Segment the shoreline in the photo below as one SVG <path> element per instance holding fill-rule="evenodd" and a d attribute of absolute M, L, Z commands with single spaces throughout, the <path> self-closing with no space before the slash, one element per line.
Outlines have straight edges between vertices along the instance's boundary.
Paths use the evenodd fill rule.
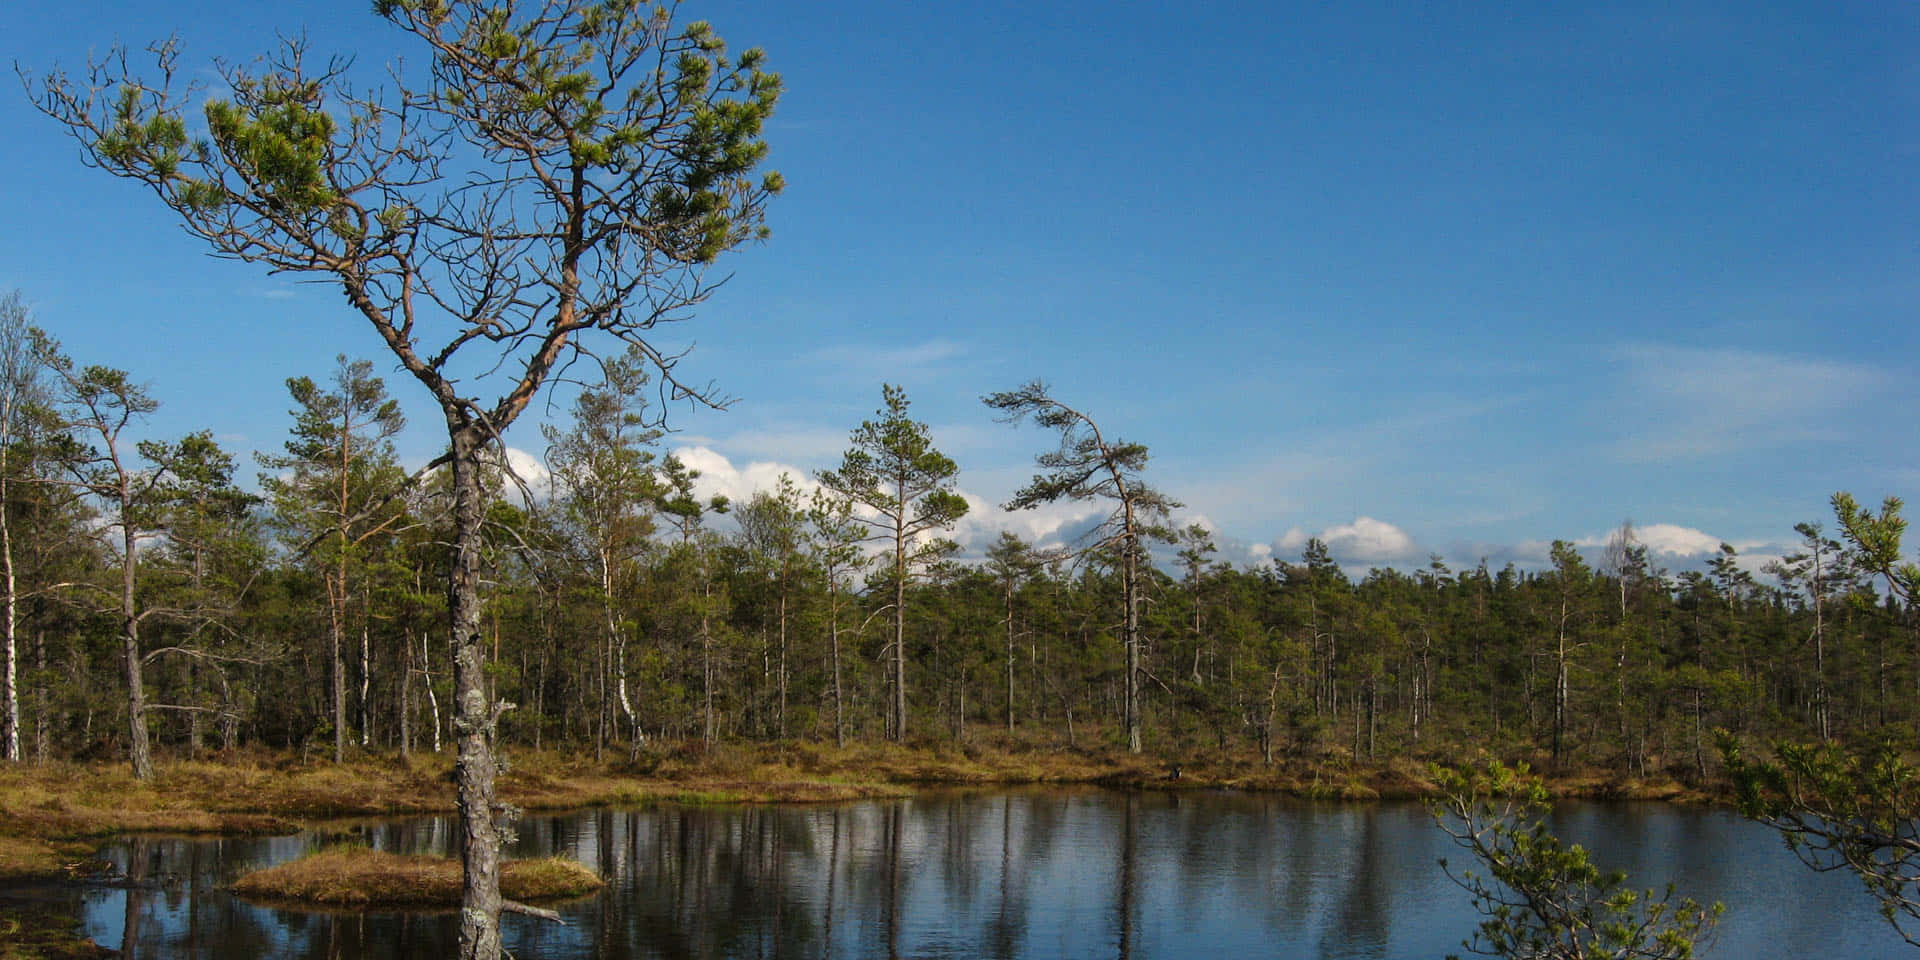
<path fill-rule="evenodd" d="M 528 812 L 667 804 L 807 804 L 910 797 L 923 790 L 950 788 L 1084 787 L 1163 791 L 1228 790 L 1340 802 L 1411 801 L 1438 795 L 1424 760 L 1400 759 L 1358 764 L 1340 757 L 1290 758 L 1270 766 L 1248 758 L 1190 753 L 1177 759 L 1107 750 L 1054 750 L 1027 746 L 859 744 L 841 748 L 811 742 L 730 745 L 677 744 L 605 761 L 552 751 L 508 750 L 508 768 L 500 781 L 502 799 Z M 344 819 L 454 814 L 452 753 L 355 757 L 340 765 L 258 750 L 230 756 L 162 761 L 151 783 L 135 781 L 123 763 L 63 762 L 0 768 L 0 904 L 35 886 L 97 883 L 106 868 L 96 855 L 102 845 L 128 833 L 224 836 L 292 833 Z M 1725 803 L 1725 792 L 1701 790 L 1670 779 L 1640 780 L 1580 767 L 1542 778 L 1555 799 L 1628 800 L 1689 804 Z M 113 956 L 79 934 L 78 919 L 45 905 L 19 910 L 28 938 L 17 939 L 20 958 L 91 958 Z"/>
<path fill-rule="evenodd" d="M 1292 759 L 1269 766 L 1243 759 L 1188 755 L 1179 759 L 1096 750 L 1044 751 L 947 744 L 920 746 L 779 743 L 704 747 L 684 744 L 604 762 L 551 751 L 508 751 L 509 768 L 501 779 L 501 799 L 527 811 L 658 804 L 807 804 L 903 797 L 925 788 L 1075 785 L 1171 791 L 1221 789 L 1338 801 L 1420 800 L 1438 795 L 1424 760 L 1399 759 L 1359 764 L 1339 758 Z M 152 782 L 139 783 L 119 764 L 65 762 L 0 768 L 0 881 L 84 879 L 98 844 L 123 834 L 250 835 L 293 832 L 330 819 L 454 813 L 451 755 L 363 756 L 338 765 L 281 754 L 250 752 L 231 757 L 162 761 Z M 1725 802 L 1725 791 L 1705 790 L 1669 778 L 1637 779 L 1590 767 L 1541 775 L 1555 799 L 1638 800 L 1691 804 Z"/>

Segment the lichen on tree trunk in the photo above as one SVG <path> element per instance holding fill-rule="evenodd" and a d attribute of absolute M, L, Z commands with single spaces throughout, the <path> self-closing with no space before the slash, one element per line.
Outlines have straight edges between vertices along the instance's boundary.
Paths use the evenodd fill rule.
<path fill-rule="evenodd" d="M 500 956 L 499 860 L 505 810 L 497 804 L 495 786 L 497 766 L 492 740 L 498 712 L 485 686 L 486 650 L 481 632 L 479 591 L 484 497 L 480 482 L 479 441 L 471 427 L 450 414 L 454 547 L 449 582 L 449 608 L 455 664 L 457 775 L 464 883 L 459 928 L 461 958 L 492 958 Z"/>

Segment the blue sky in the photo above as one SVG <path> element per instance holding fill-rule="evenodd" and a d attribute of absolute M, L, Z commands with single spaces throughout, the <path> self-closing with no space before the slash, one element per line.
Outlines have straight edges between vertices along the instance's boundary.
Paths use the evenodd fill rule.
<path fill-rule="evenodd" d="M 1671 567 L 1725 539 L 1758 556 L 1777 551 L 1796 521 L 1825 519 L 1829 493 L 1915 494 L 1920 189 L 1920 6 L 1884 3 L 1404 4 L 862 3 L 788 4 L 730 0 L 684 6 L 738 46 L 764 45 L 788 89 L 766 138 L 790 188 L 771 211 L 772 241 L 731 258 L 734 281 L 674 336 L 698 342 L 687 368 L 740 398 L 729 413 L 677 416 L 676 445 L 736 495 L 779 471 L 831 467 L 886 381 L 902 383 L 979 506 L 962 534 L 976 543 L 1002 527 L 1045 538 L 1085 520 L 1069 508 L 1007 519 L 994 507 L 1025 479 L 1045 436 L 996 424 L 977 398 L 1035 377 L 1155 455 L 1151 476 L 1249 562 L 1320 534 L 1352 565 L 1539 558 L 1551 539 L 1596 540 L 1630 516 Z M 0 289 L 19 288 L 77 359 L 129 368 L 163 403 L 155 434 L 211 428 L 236 450 L 277 448 L 288 424 L 285 377 L 325 374 L 340 351 L 391 367 L 332 290 L 207 257 L 138 188 L 81 168 L 76 147 L 18 93 L 0 97 L 7 184 L 0 197 Z M 0 46 L 27 72 L 82 65 L 89 52 L 177 33 L 195 70 L 215 56 L 244 60 L 290 31 L 372 68 L 407 50 L 364 2 L 188 3 L 128 0 L 73 5 L 9 4 L 0 14 Z M 413 420 L 403 451 L 417 461 L 435 453 L 437 420 L 413 383 L 388 375 Z M 509 441 L 538 454 L 538 430 L 523 421 Z"/>

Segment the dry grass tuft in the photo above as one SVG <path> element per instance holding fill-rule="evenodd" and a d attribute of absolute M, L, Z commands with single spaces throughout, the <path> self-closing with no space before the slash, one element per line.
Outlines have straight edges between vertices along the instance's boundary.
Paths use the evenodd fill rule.
<path fill-rule="evenodd" d="M 233 892 L 244 897 L 332 906 L 453 907 L 461 902 L 461 863 L 452 858 L 397 854 L 355 846 L 331 847 L 289 863 L 248 874 L 233 885 Z M 532 902 L 570 898 L 597 890 L 605 882 L 591 870 L 576 862 L 556 857 L 535 860 L 509 861 L 502 866 L 501 893 L 507 899 Z"/>

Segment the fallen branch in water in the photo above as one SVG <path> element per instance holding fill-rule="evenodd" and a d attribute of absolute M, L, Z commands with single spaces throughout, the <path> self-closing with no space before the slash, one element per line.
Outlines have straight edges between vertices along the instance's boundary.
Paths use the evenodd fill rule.
<path fill-rule="evenodd" d="M 503 900 L 501 904 L 501 912 L 522 914 L 550 921 L 565 926 L 566 922 L 557 912 L 549 909 L 540 908 L 510 900 Z"/>

